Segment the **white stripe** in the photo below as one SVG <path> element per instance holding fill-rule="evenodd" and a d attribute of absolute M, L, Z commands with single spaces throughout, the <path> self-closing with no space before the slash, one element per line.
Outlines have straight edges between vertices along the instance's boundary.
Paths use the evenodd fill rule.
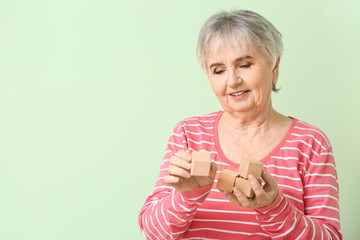
<path fill-rule="evenodd" d="M 289 230 L 284 233 L 273 237 L 274 238 L 278 238 L 286 235 L 293 230 L 295 226 L 297 223 L 296 214 L 297 216 L 297 211 L 295 211 L 294 218 L 294 222 L 292 226 Z"/>
<path fill-rule="evenodd" d="M 185 211 L 190 212 L 191 210 L 187 208 L 180 203 L 179 202 L 179 206 L 185 210 Z"/>
<path fill-rule="evenodd" d="M 333 156 L 335 155 L 331 152 L 326 152 L 324 153 L 319 154 L 322 155 L 329 155 Z"/>
<path fill-rule="evenodd" d="M 316 228 L 312 219 L 311 218 L 307 218 L 311 221 L 313 228 L 313 235 L 312 240 L 314 240 L 315 236 Z"/>
<path fill-rule="evenodd" d="M 141 229 L 141 231 L 145 239 L 146 239 L 147 236 L 147 239 L 151 239 L 151 238 L 144 229 Z"/>
<path fill-rule="evenodd" d="M 334 186 L 330 184 L 308 184 L 304 186 L 304 188 L 311 187 L 330 187 L 336 190 L 337 192 L 337 188 Z"/>
<path fill-rule="evenodd" d="M 296 142 L 300 142 L 308 146 L 308 147 L 312 147 L 312 145 L 302 140 L 286 140 L 286 142 L 291 143 Z"/>
<path fill-rule="evenodd" d="M 337 201 L 339 200 L 335 197 L 331 195 L 308 195 L 310 196 L 306 196 L 302 197 L 305 199 L 310 198 L 331 198 Z"/>
<path fill-rule="evenodd" d="M 282 184 L 278 184 L 278 186 L 289 188 L 300 192 L 303 192 L 303 189 L 301 188 L 297 188 L 290 186 Z"/>
<path fill-rule="evenodd" d="M 214 153 L 214 154 L 218 154 L 218 152 L 216 151 L 209 151 L 201 149 L 201 150 L 190 148 L 192 147 L 187 148 L 191 151 L 192 151 L 207 152 L 211 154 Z"/>
<path fill-rule="evenodd" d="M 186 130 L 185 129 L 185 133 L 189 133 L 195 135 L 203 135 L 214 136 L 214 134 L 202 132 L 193 132 Z"/>
<path fill-rule="evenodd" d="M 206 143 L 210 145 L 214 145 L 216 143 L 212 142 L 204 141 L 197 142 L 189 138 L 188 137 L 188 141 L 198 144 Z"/>
<path fill-rule="evenodd" d="M 314 218 L 327 219 L 338 222 L 339 224 L 340 222 L 340 220 L 336 218 L 333 218 L 325 216 L 312 216 L 308 215 L 308 217 Z"/>
<path fill-rule="evenodd" d="M 336 236 L 337 239 L 339 239 L 339 238 L 338 234 L 334 233 L 334 231 L 326 225 L 323 226 L 329 231 L 332 232 L 334 236 Z"/>
<path fill-rule="evenodd" d="M 172 189 L 171 196 L 171 202 L 172 206 L 175 211 L 179 212 L 179 209 L 178 211 L 175 205 L 174 198 L 175 200 L 175 193 L 176 189 L 174 189 L 176 188 Z"/>
<path fill-rule="evenodd" d="M 265 165 L 264 163 L 264 167 L 269 168 L 270 167 L 274 167 L 280 169 L 293 170 L 297 170 L 297 168 L 295 167 L 285 167 L 274 165 Z"/>
<path fill-rule="evenodd" d="M 153 227 L 158 233 L 162 238 L 166 240 L 166 239 L 155 226 L 152 219 L 152 217 L 150 214 L 150 221 Z"/>
<path fill-rule="evenodd" d="M 303 201 L 297 198 L 283 193 L 283 195 L 287 197 L 288 198 L 292 199 L 302 204 L 305 203 Z"/>
<path fill-rule="evenodd" d="M 167 226 L 169 226 L 169 222 L 167 221 L 166 216 L 164 213 L 163 207 L 164 203 L 163 201 L 162 200 L 161 207 L 161 212 L 164 220 Z M 165 198 L 161 199 L 163 200 Z"/>
<path fill-rule="evenodd" d="M 284 198 L 283 197 L 282 195 L 281 198 L 278 204 L 272 208 L 266 211 L 261 212 L 264 214 L 265 214 L 272 210 L 273 209 L 278 207 L 282 202 Z"/>
<path fill-rule="evenodd" d="M 296 240 L 300 239 L 300 238 L 305 232 L 308 228 L 308 225 L 306 220 L 304 216 L 302 216 L 304 223 L 305 223 L 305 227 L 302 232 L 296 239 Z"/>
<path fill-rule="evenodd" d="M 282 222 L 274 222 L 276 223 L 266 224 L 261 224 L 262 227 L 269 227 L 273 226 L 284 223 Z"/>
<path fill-rule="evenodd" d="M 288 159 L 295 160 L 299 160 L 298 157 L 287 157 L 275 156 L 271 156 L 271 158 L 279 159 L 290 160 Z"/>
<path fill-rule="evenodd" d="M 193 120 L 201 122 L 215 122 L 215 120 L 201 120 L 197 118 L 187 118 L 186 121 L 190 121 Z"/>
<path fill-rule="evenodd" d="M 219 202 L 224 202 L 228 203 L 230 201 L 226 199 L 220 199 L 206 198 L 206 201 Z"/>
<path fill-rule="evenodd" d="M 194 240 L 192 239 L 197 240 L 195 239 L 202 240 L 219 240 L 217 239 L 213 239 L 202 237 L 193 237 L 189 238 L 182 238 L 182 240 Z"/>
<path fill-rule="evenodd" d="M 298 177 L 295 178 L 287 176 L 279 175 L 272 173 L 271 174 L 272 176 L 276 176 L 278 178 L 284 178 L 292 180 L 300 181 L 302 180 Z"/>
<path fill-rule="evenodd" d="M 232 223 L 241 224 L 254 225 L 259 226 L 259 224 L 255 222 L 243 221 L 228 220 L 216 219 L 193 219 L 193 221 L 204 222 L 219 222 Z"/>
<path fill-rule="evenodd" d="M 184 148 L 184 145 L 182 145 L 172 142 L 169 141 L 168 144 L 170 145 L 174 145 L 178 147 Z"/>
<path fill-rule="evenodd" d="M 253 233 L 245 232 L 235 231 L 225 230 L 213 228 L 196 228 L 192 229 L 188 229 L 189 232 L 196 231 L 201 231 L 205 230 L 219 232 L 229 233 L 236 234 L 249 235 L 247 236 L 252 235 L 258 235 L 270 237 L 270 235 L 264 233 L 258 232 Z"/>
<path fill-rule="evenodd" d="M 283 221 L 281 225 L 277 227 L 279 228 L 276 229 L 276 231 L 278 231 L 283 228 L 283 227 L 287 221 L 287 220 L 290 216 L 290 214 L 286 215 L 286 217 Z"/>
<path fill-rule="evenodd" d="M 313 173 L 307 173 L 309 174 L 305 174 L 305 177 L 311 176 L 315 176 L 328 177 L 328 176 L 334 178 L 336 180 L 337 180 L 336 176 L 335 176 L 332 174 L 327 174 Z"/>
<path fill-rule="evenodd" d="M 182 219 L 179 217 L 174 213 L 168 209 L 167 208 L 167 212 L 172 215 L 179 220 L 183 222 L 188 222 L 186 220 Z"/>
<path fill-rule="evenodd" d="M 189 222 L 185 222 L 184 224 L 179 224 L 171 223 L 168 225 L 175 226 L 181 228 L 182 228 L 189 224 Z"/>
<path fill-rule="evenodd" d="M 146 225 L 149 232 L 157 239 L 160 239 L 150 230 L 146 217 L 145 219 Z M 151 237 L 150 239 L 152 239 Z"/>
<path fill-rule="evenodd" d="M 198 197 L 192 198 L 188 198 L 188 200 L 193 201 L 195 201 L 199 199 L 208 194 L 209 194 L 210 190 L 200 196 Z"/>
<path fill-rule="evenodd" d="M 295 150 L 299 152 L 300 152 L 300 154 L 307 157 L 308 158 L 309 158 L 309 154 L 308 156 L 307 154 L 302 152 L 299 148 L 293 147 L 282 147 L 279 149 L 284 150 Z"/>
<path fill-rule="evenodd" d="M 238 211 L 225 210 L 219 209 L 210 209 L 198 208 L 197 211 L 206 212 L 214 212 L 227 213 L 242 214 L 246 214 L 255 215 L 258 214 L 254 212 Z"/>
<path fill-rule="evenodd" d="M 272 214 L 269 216 L 273 216 L 272 217 L 265 221 L 263 222 L 271 222 L 278 216 L 284 212 L 288 205 L 288 203 L 286 200 L 284 207 L 276 214 Z M 283 197 L 282 198 L 283 200 Z"/>
<path fill-rule="evenodd" d="M 178 127 L 178 129 L 185 126 L 191 126 L 189 127 L 195 126 L 199 126 L 205 129 L 212 129 L 215 127 L 206 127 L 200 124 L 189 124 L 185 123 L 181 125 Z"/>
<path fill-rule="evenodd" d="M 293 127 L 295 128 L 303 130 L 308 130 L 313 131 L 318 133 L 323 137 L 326 142 L 328 147 L 330 147 L 330 144 L 327 139 L 326 136 L 323 135 L 323 133 L 315 129 L 309 128 Z"/>
<path fill-rule="evenodd" d="M 180 133 L 180 134 L 173 132 L 172 135 L 177 137 L 181 137 L 185 134 L 188 133 L 194 135 L 201 135 L 214 136 L 214 134 L 207 133 L 203 132 L 193 132 L 186 130 L 185 129 L 185 133 L 183 132 Z"/>
<path fill-rule="evenodd" d="M 313 163 L 312 161 L 308 160 L 308 161 L 311 165 L 315 165 L 316 167 L 316 165 L 323 166 L 333 166 L 331 167 L 335 168 L 335 165 L 332 163 Z"/>
<path fill-rule="evenodd" d="M 337 209 L 337 208 L 325 205 L 322 205 L 320 206 L 306 207 L 305 210 L 314 209 L 322 208 L 326 208 L 334 210 L 338 212 L 340 211 Z"/>
<path fill-rule="evenodd" d="M 311 134 L 307 134 L 303 135 L 299 134 L 291 133 L 291 135 L 299 137 L 312 137 L 316 143 L 317 142 L 320 146 L 320 147 L 324 149 L 324 150 L 328 150 L 326 148 L 322 146 L 321 142 L 312 135 Z"/>

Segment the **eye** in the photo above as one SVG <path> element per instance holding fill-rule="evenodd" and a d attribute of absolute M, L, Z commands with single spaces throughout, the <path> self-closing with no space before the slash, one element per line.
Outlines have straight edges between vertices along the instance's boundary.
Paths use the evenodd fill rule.
<path fill-rule="evenodd" d="M 220 74 L 224 72 L 226 70 L 216 70 L 215 69 L 214 74 Z"/>
<path fill-rule="evenodd" d="M 239 65 L 240 68 L 248 68 L 253 64 L 250 63 L 245 64 Z"/>

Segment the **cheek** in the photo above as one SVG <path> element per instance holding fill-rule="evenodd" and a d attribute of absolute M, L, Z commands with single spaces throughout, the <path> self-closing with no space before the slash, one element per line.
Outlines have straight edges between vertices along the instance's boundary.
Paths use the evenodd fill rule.
<path fill-rule="evenodd" d="M 257 90 L 254 94 L 257 101 L 266 101 L 269 97 L 271 95 L 272 87 L 272 79 L 268 78 L 265 79 L 260 77 L 257 82 Z"/>
<path fill-rule="evenodd" d="M 216 96 L 220 97 L 225 94 L 226 88 L 226 84 L 222 84 L 224 83 L 219 79 L 211 79 L 210 82 L 211 87 L 213 91 Z"/>

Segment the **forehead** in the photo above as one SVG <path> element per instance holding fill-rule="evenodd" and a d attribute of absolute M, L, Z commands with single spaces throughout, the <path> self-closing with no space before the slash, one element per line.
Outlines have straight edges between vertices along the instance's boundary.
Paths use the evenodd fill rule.
<path fill-rule="evenodd" d="M 213 63 L 223 62 L 230 61 L 237 59 L 244 56 L 250 56 L 255 59 L 263 58 L 263 55 L 259 49 L 252 44 L 245 41 L 239 40 L 240 41 L 230 43 L 214 41 L 210 42 L 207 49 L 207 54 L 206 58 L 207 66 L 209 66 Z"/>

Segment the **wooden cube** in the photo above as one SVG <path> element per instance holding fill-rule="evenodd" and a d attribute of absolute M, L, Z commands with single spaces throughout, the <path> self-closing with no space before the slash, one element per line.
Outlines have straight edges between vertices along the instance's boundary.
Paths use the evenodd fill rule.
<path fill-rule="evenodd" d="M 192 152 L 191 168 L 191 172 L 190 170 L 192 176 L 210 176 L 211 161 L 210 154 L 211 153 L 205 152 Z"/>
<path fill-rule="evenodd" d="M 241 177 L 237 177 L 235 182 L 235 186 L 241 190 L 248 198 L 254 198 L 255 195 L 253 189 L 251 187 L 249 180 L 246 179 Z"/>
<path fill-rule="evenodd" d="M 261 179 L 261 175 L 263 167 L 263 163 L 260 162 L 260 161 L 243 158 L 240 162 L 240 166 L 238 172 L 242 178 L 248 179 L 248 175 L 250 174 L 257 178 L 257 179 Z"/>
<path fill-rule="evenodd" d="M 235 184 L 235 180 L 237 176 L 238 178 L 238 173 L 235 172 L 228 169 L 225 169 L 220 172 L 218 180 L 217 185 L 216 187 L 220 190 L 232 193 L 233 192 L 233 188 Z"/>

